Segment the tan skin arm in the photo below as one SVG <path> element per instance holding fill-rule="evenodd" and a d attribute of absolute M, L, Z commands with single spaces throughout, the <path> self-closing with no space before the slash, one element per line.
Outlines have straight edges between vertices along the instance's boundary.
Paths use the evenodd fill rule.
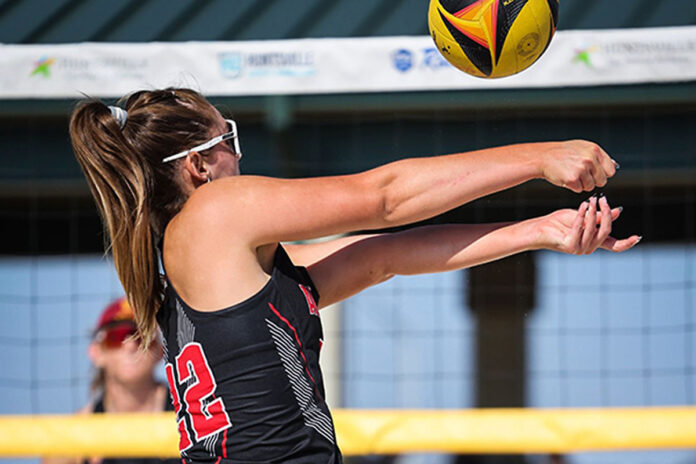
<path fill-rule="evenodd" d="M 395 275 L 408 275 L 449 271 L 478 265 L 521 252 L 536 249 L 546 249 L 573 254 L 590 254 L 600 247 L 615 252 L 625 251 L 635 245 L 640 239 L 637 235 L 619 241 L 610 236 L 611 224 L 620 214 L 619 207 L 611 210 L 606 199 L 598 201 L 592 200 L 582 204 L 578 210 L 563 209 L 545 216 L 515 223 L 425 226 L 391 234 L 355 237 L 353 241 L 308 267 L 308 271 L 320 295 L 319 306 L 324 307 L 347 298 L 364 289 L 389 279 Z"/>
<path fill-rule="evenodd" d="M 565 143 L 551 142 L 508 146 L 451 155 L 401 160 L 355 175 L 292 180 L 247 176 L 232 176 L 197 189 L 188 201 L 198 208 L 209 204 L 218 214 L 221 226 L 231 225 L 237 236 L 253 247 L 284 241 L 304 240 L 364 229 L 376 229 L 407 224 L 432 217 L 476 199 L 520 184 L 535 178 L 544 178 L 557 185 L 564 185 L 577 191 L 590 190 L 606 184 L 606 179 L 615 173 L 614 163 L 601 148 L 589 142 L 573 141 Z M 238 221 L 241 214 L 246 221 Z"/>
<path fill-rule="evenodd" d="M 175 288 L 187 303 L 202 311 L 219 309 L 244 300 L 262 287 L 268 279 L 277 242 L 302 240 L 367 229 L 377 229 L 410 223 L 431 217 L 478 198 L 519 184 L 534 178 L 544 178 L 550 182 L 578 191 L 604 185 L 615 172 L 614 161 L 599 147 L 591 142 L 571 141 L 517 145 L 437 157 L 397 161 L 359 174 L 337 177 L 287 180 L 250 176 L 228 176 L 195 189 L 183 209 L 170 223 L 165 234 L 164 259 L 168 275 Z M 190 175 L 202 184 L 210 176 L 203 162 L 186 165 Z M 229 286 L 230 279 L 235 279 L 235 286 Z"/>

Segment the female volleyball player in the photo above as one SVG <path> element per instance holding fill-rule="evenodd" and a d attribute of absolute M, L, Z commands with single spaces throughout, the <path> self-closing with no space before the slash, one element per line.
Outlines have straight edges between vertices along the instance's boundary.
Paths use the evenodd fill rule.
<path fill-rule="evenodd" d="M 313 245 L 282 245 L 278 243 L 406 224 L 432 217 L 475 199 L 538 177 L 580 193 L 602 187 L 615 172 L 615 162 L 596 144 L 580 141 L 525 144 L 430 158 L 401 160 L 355 175 L 289 180 L 239 174 L 241 153 L 235 122 L 226 119 L 198 93 L 184 88 L 137 92 L 124 100 L 124 108 L 108 107 L 96 100 L 79 104 L 72 117 L 70 132 L 74 149 L 105 221 L 118 274 L 135 309 L 140 335 L 145 345 L 153 341 L 159 324 L 165 341 L 167 375 L 177 415 L 181 454 L 186 462 L 248 463 L 253 462 L 316 463 L 341 462 L 318 362 L 322 339 L 318 308 L 329 305 L 398 274 L 426 273 L 464 268 L 523 251 L 541 248 L 576 254 L 588 254 L 600 247 L 615 251 L 625 251 L 637 243 L 640 237 L 617 240 L 608 235 L 620 209 L 611 210 L 605 198 L 585 200 L 577 210 L 560 210 L 545 216 L 514 223 L 420 227 L 399 233 L 349 237 Z M 166 281 L 160 279 L 157 248 L 161 249 Z"/>
<path fill-rule="evenodd" d="M 94 330 L 88 350 L 88 356 L 97 370 L 91 387 L 97 397 L 78 412 L 79 414 L 112 413 L 159 412 L 173 409 L 166 386 L 156 380 L 154 371 L 162 356 L 162 347 L 158 340 L 153 341 L 146 351 L 140 350 L 136 336 L 137 332 L 133 311 L 125 298 L 120 298 L 107 306 L 101 314 Z M 178 464 L 179 460 L 166 460 L 147 458 L 128 458 L 112 459 L 92 458 L 86 461 L 76 458 L 52 458 L 42 460 L 44 464 Z"/>

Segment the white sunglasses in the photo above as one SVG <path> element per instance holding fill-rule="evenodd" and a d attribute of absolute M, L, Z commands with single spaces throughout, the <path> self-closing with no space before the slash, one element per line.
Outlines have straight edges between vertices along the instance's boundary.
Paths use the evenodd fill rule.
<path fill-rule="evenodd" d="M 221 142 L 227 141 L 229 148 L 234 152 L 238 159 L 242 158 L 237 129 L 236 122 L 230 119 L 226 119 L 225 121 L 228 127 L 228 132 L 218 136 L 202 144 L 167 157 L 162 160 L 162 163 L 166 163 L 186 156 L 192 152 L 199 151 L 203 151 L 211 148 Z"/>

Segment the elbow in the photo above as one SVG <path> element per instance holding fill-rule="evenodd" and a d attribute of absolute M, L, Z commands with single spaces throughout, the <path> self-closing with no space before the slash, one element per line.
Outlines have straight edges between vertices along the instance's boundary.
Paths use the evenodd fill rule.
<path fill-rule="evenodd" d="M 379 269 L 374 272 L 369 273 L 368 281 L 365 287 L 371 287 L 380 284 L 389 280 L 395 277 L 396 273 L 389 272 L 384 269 Z"/>
<path fill-rule="evenodd" d="M 378 284 L 388 281 L 394 277 L 395 277 L 395 274 L 385 274 L 375 283 Z"/>
<path fill-rule="evenodd" d="M 391 254 L 394 249 L 392 242 L 394 234 L 385 234 L 375 237 L 373 244 L 372 258 L 369 269 L 370 279 L 374 285 L 387 281 L 398 275 L 395 259 Z"/>
<path fill-rule="evenodd" d="M 373 215 L 375 222 L 375 228 L 384 228 L 399 225 L 401 222 L 399 218 L 401 211 L 402 202 L 395 187 L 396 174 L 388 171 L 384 172 L 379 168 L 366 180 L 368 184 L 364 191 L 370 192 Z"/>
<path fill-rule="evenodd" d="M 356 264 L 356 267 L 362 267 L 362 274 L 366 280 L 367 287 L 387 281 L 397 275 L 395 261 L 391 254 L 394 250 L 393 243 L 393 234 L 380 234 L 366 238 L 356 245 L 356 250 L 360 250 L 356 255 L 361 264 Z"/>
<path fill-rule="evenodd" d="M 380 200 L 380 216 L 384 227 L 392 227 L 402 225 L 404 221 L 401 213 L 402 209 L 402 204 L 395 193 L 387 190 L 382 192 Z"/>

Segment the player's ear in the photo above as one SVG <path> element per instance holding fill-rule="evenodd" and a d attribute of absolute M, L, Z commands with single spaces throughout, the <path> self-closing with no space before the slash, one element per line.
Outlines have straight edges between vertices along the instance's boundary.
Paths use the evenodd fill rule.
<path fill-rule="evenodd" d="M 101 346 L 97 343 L 93 341 L 88 347 L 88 356 L 91 362 L 98 368 L 103 367 L 105 363 L 103 357 L 104 359 L 103 352 Z"/>
<path fill-rule="evenodd" d="M 203 183 L 207 182 L 210 177 L 209 167 L 199 152 L 194 151 L 188 154 L 185 159 L 185 168 L 189 175 L 195 180 Z"/>

